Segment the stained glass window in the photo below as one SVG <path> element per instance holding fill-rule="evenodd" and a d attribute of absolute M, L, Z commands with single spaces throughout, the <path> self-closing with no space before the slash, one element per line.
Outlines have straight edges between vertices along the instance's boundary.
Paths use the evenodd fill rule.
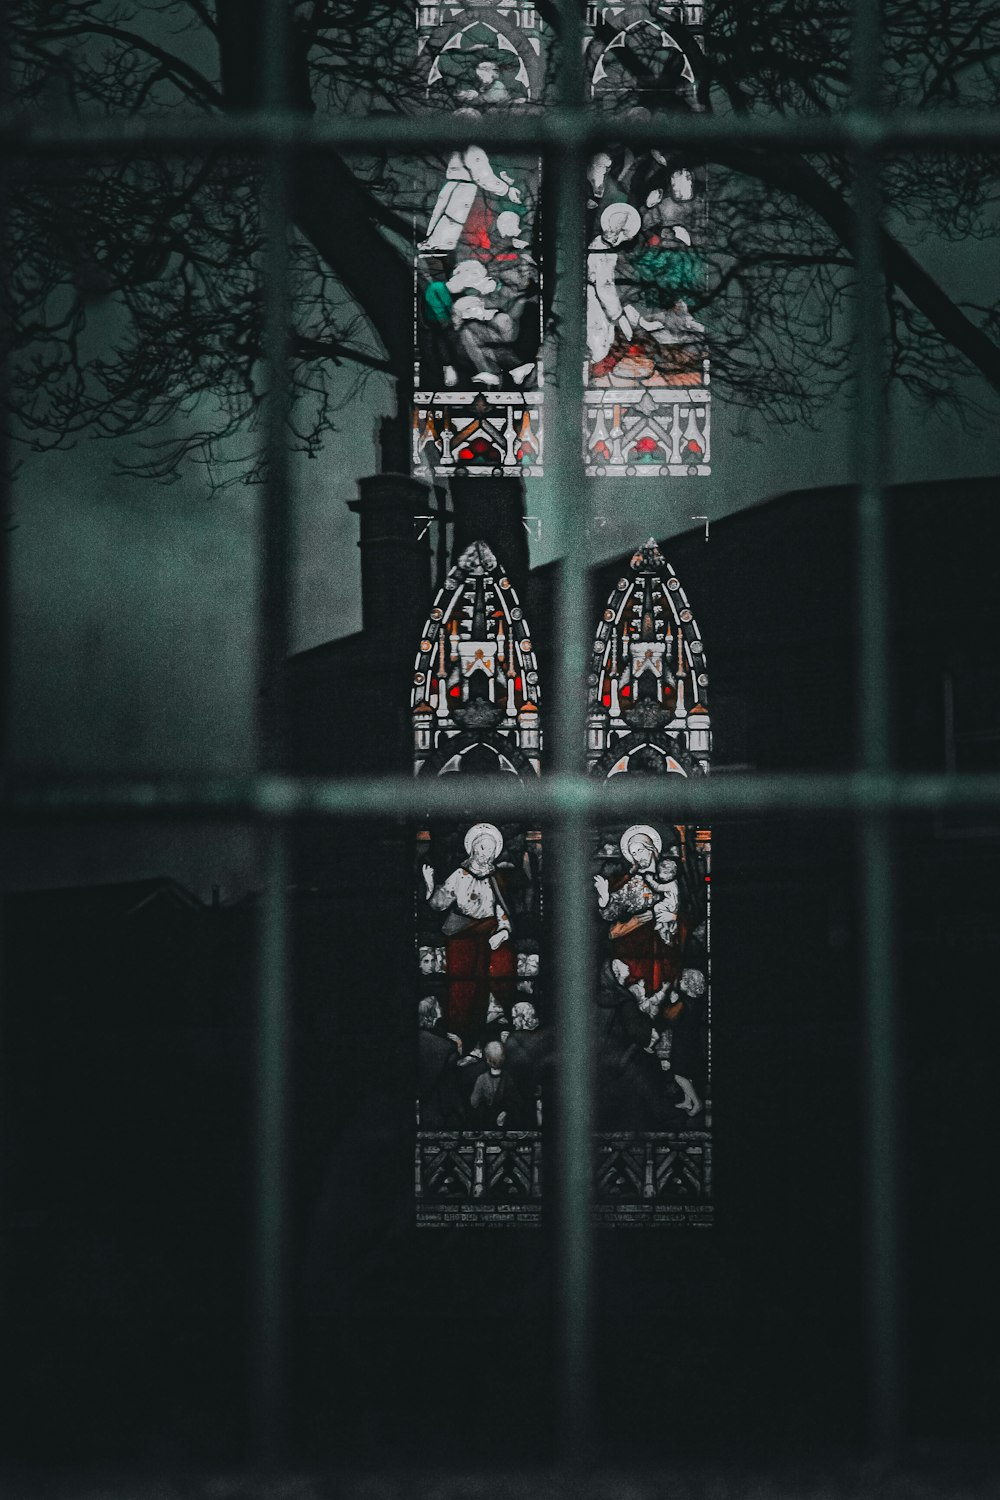
<path fill-rule="evenodd" d="M 477 142 L 420 167 L 415 258 L 414 468 L 428 477 L 539 475 L 542 461 L 542 287 L 539 164 L 495 151 L 484 126 L 491 114 L 543 107 L 545 38 L 532 4 L 421 5 L 417 22 L 419 71 L 429 105 L 466 116 Z M 703 321 L 708 183 L 702 162 L 670 145 L 670 117 L 703 107 L 701 4 L 665 8 L 631 3 L 590 5 L 586 19 L 585 73 L 594 110 L 663 121 L 663 146 L 644 151 L 610 144 L 591 157 L 586 179 L 586 355 L 583 422 L 587 473 L 595 476 L 698 475 L 710 472 L 709 370 Z M 418 830 L 414 872 L 420 1063 L 416 1187 L 420 1223 L 534 1223 L 541 1207 L 543 1083 L 559 1060 L 544 993 L 542 834 L 466 805 L 457 783 L 453 818 Z M 609 1222 L 707 1222 L 710 1216 L 709 955 L 709 829 L 678 823 L 624 823 L 608 817 L 594 832 L 593 873 L 601 952 L 594 1013 L 598 1093 L 595 1193 L 598 1217 Z M 514 588 L 490 549 L 480 541 L 465 550 L 437 594 L 417 649 L 411 703 L 417 776 L 492 775 L 530 777 L 541 773 L 538 663 Z M 589 767 L 595 777 L 706 774 L 710 747 L 706 668 L 700 636 L 678 581 L 651 540 L 636 553 L 604 612 L 596 637 L 587 726 Z"/>
<path fill-rule="evenodd" d="M 429 106 L 469 118 L 470 126 L 488 123 L 479 140 L 424 168 L 418 223 L 415 272 L 414 464 L 417 470 L 445 476 L 455 473 L 530 474 L 541 473 L 541 289 L 538 161 L 508 156 L 483 144 L 491 114 L 537 110 L 542 92 L 543 32 L 532 2 L 484 4 L 461 4 L 421 5 L 418 12 L 418 64 Z"/>
<path fill-rule="evenodd" d="M 702 4 L 655 7 L 644 3 L 589 5 L 586 72 L 594 107 L 620 118 L 664 119 L 663 147 L 645 151 L 610 145 L 591 157 L 587 186 L 587 348 L 585 434 L 588 473 L 599 476 L 680 475 L 710 473 L 709 373 L 705 326 L 700 317 L 705 278 L 706 178 L 702 164 L 670 144 L 669 114 L 701 109 Z"/>
<path fill-rule="evenodd" d="M 661 820 L 625 824 L 610 808 L 597 832 L 592 855 L 596 908 L 602 929 L 596 1002 L 597 1121 L 596 1210 L 599 1221 L 611 1223 L 709 1223 L 711 1218 L 710 987 L 710 830 Z M 711 731 L 707 702 L 708 680 L 704 647 L 683 588 L 652 539 L 636 552 L 607 602 L 595 636 L 588 719 L 588 760 L 592 774 L 609 782 L 623 776 L 704 776 L 709 770 Z"/>
<path fill-rule="evenodd" d="M 541 1119 L 543 1082 L 550 1066 L 551 1043 L 542 962 L 542 840 L 539 830 L 490 818 L 486 809 L 472 809 L 462 818 L 463 795 L 457 783 L 455 819 L 426 825 L 417 833 L 414 875 L 418 981 L 418 1127 L 416 1153 L 417 1218 L 420 1225 L 537 1223 L 541 1198 Z M 480 541 L 466 549 L 438 592 L 418 646 L 411 702 L 417 776 L 490 775 L 534 778 L 542 765 L 538 670 L 531 634 L 513 586 L 489 548 Z"/>

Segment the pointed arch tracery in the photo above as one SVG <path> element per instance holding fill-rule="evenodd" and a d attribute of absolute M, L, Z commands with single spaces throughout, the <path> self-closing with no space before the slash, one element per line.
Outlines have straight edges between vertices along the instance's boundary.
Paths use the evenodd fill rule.
<path fill-rule="evenodd" d="M 445 85 L 461 100 L 463 88 L 473 92 L 475 85 L 474 66 L 480 60 L 496 60 L 506 76 L 506 82 L 501 84 L 505 97 L 512 92 L 515 99 L 526 100 L 531 98 L 532 86 L 524 55 L 500 27 L 477 18 L 453 32 L 441 46 L 434 58 L 427 76 L 427 93 L 431 94 L 436 85 Z"/>
<path fill-rule="evenodd" d="M 497 771 L 518 776 L 537 774 L 541 767 L 538 665 L 528 624 L 510 579 L 484 542 L 472 543 L 452 568 L 435 599 L 418 645 L 411 698 L 416 773 L 438 775 L 465 770 L 473 763 L 480 774 L 495 761 Z"/>
<path fill-rule="evenodd" d="M 651 79 L 663 70 L 663 60 L 676 53 L 679 76 L 693 89 L 696 79 L 692 55 L 684 49 L 672 30 L 650 15 L 640 15 L 623 26 L 605 43 L 591 42 L 590 49 L 594 57 L 590 79 L 592 95 L 599 96 L 603 88 L 619 93 L 624 83 L 634 89 L 640 88 L 643 76 Z M 623 78 L 615 78 L 615 53 L 632 54 L 631 67 L 621 64 Z"/>
<path fill-rule="evenodd" d="M 701 634 L 682 585 L 652 537 L 632 556 L 628 574 L 619 578 L 603 612 L 594 638 L 588 700 L 588 762 L 593 773 L 607 777 L 629 769 L 630 758 L 646 748 L 666 758 L 664 769 L 686 775 L 708 772 L 710 747 L 707 658 Z"/>

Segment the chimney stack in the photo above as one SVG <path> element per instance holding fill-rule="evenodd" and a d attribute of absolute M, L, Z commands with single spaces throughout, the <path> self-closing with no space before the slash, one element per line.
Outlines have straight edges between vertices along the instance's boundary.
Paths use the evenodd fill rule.
<path fill-rule="evenodd" d="M 347 504 L 360 518 L 360 534 L 363 628 L 366 634 L 402 652 L 402 659 L 408 666 L 430 606 L 430 528 L 416 518 L 431 513 L 433 497 L 427 485 L 405 474 L 385 473 L 359 479 L 359 498 Z"/>

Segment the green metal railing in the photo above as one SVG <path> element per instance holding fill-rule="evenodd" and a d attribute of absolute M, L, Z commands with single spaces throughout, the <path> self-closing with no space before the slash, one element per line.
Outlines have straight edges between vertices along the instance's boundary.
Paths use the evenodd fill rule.
<path fill-rule="evenodd" d="M 728 145 L 846 151 L 855 162 L 857 215 L 858 575 L 863 640 L 859 771 L 843 775 L 735 775 L 708 781 L 640 782 L 616 788 L 612 801 L 622 813 L 701 821 L 746 814 L 819 814 L 856 818 L 862 833 L 864 939 L 870 1436 L 884 1450 L 897 1439 L 900 1415 L 895 1030 L 889 839 L 893 819 L 904 813 L 1000 806 L 1000 777 L 896 775 L 890 766 L 886 516 L 883 495 L 883 288 L 879 261 L 880 157 L 891 151 L 994 148 L 1000 144 L 997 114 L 884 116 L 879 105 L 879 9 L 873 0 L 856 0 L 853 100 L 841 115 L 803 120 L 670 117 L 671 143 L 705 153 Z M 446 781 L 419 785 L 408 779 L 309 780 L 284 774 L 284 715 L 279 688 L 268 697 L 259 773 L 248 777 L 7 783 L 1 808 L 8 822 L 185 819 L 251 821 L 259 826 L 268 889 L 262 908 L 258 998 L 253 1428 L 259 1459 L 274 1461 L 283 1451 L 288 1380 L 288 988 L 287 835 L 292 823 L 351 818 L 417 818 L 451 812 L 454 792 Z M 559 965 L 563 1066 L 559 1082 L 560 1378 L 557 1396 L 560 1453 L 566 1460 L 585 1452 L 592 1427 L 591 1094 L 588 990 L 571 982 L 590 946 L 586 827 L 597 811 L 608 812 L 608 791 L 585 778 L 585 682 L 589 638 L 585 488 L 581 439 L 583 322 L 563 296 L 558 400 L 549 402 L 549 461 L 562 556 L 554 631 L 560 642 L 550 717 L 556 748 L 552 773 L 534 785 L 510 787 L 468 779 L 462 795 L 506 814 L 554 823 L 560 876 L 555 921 L 557 952 L 574 958 Z M 289 111 L 284 89 L 286 0 L 268 0 L 263 108 L 253 113 L 216 119 L 56 123 L 0 117 L 3 155 L 172 154 L 227 148 L 259 155 L 265 164 L 266 333 L 270 396 L 265 430 L 266 496 L 260 533 L 262 675 L 279 686 L 290 637 L 290 479 L 285 437 L 289 393 L 285 357 L 289 321 L 287 166 L 295 153 L 392 146 L 402 151 L 467 144 L 468 123 L 433 114 L 411 119 L 304 118 Z M 606 138 L 608 125 L 585 110 L 580 8 L 562 0 L 559 101 L 542 116 L 490 119 L 495 144 L 538 150 L 555 177 L 558 204 L 551 242 L 563 287 L 583 286 L 585 245 L 582 192 L 588 149 Z M 637 146 L 661 144 L 663 125 L 630 121 L 614 124 L 615 139 Z"/>

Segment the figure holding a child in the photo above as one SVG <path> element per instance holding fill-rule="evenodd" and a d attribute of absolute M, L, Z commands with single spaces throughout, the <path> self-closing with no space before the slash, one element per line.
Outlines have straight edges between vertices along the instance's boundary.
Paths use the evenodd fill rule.
<path fill-rule="evenodd" d="M 626 963 L 632 981 L 642 980 L 645 996 L 653 997 L 680 974 L 686 925 L 680 906 L 677 858 L 663 854 L 663 841 L 656 829 L 648 825 L 633 825 L 623 834 L 619 845 L 628 868 L 616 877 L 593 876 L 601 918 L 610 924 L 609 934 L 613 958 Z"/>

